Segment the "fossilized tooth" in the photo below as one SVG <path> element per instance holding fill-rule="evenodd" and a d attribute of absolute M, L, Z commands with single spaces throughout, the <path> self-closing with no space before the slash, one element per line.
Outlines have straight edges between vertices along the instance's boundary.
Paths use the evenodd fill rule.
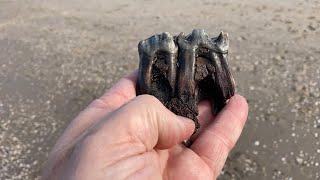
<path fill-rule="evenodd" d="M 214 76 L 217 89 L 217 93 L 214 98 L 215 102 L 215 110 L 213 111 L 217 112 L 221 110 L 226 102 L 230 97 L 234 95 L 235 91 L 235 82 L 233 77 L 230 71 L 228 63 L 228 55 L 229 41 L 228 34 L 223 32 L 221 32 L 218 37 L 210 39 L 214 42 L 216 48 L 214 49 L 210 55 L 215 68 Z"/>
<path fill-rule="evenodd" d="M 155 35 L 145 40 L 139 42 L 138 48 L 140 59 L 137 87 L 138 94 L 150 94 L 154 95 L 163 102 L 168 100 L 173 97 L 175 92 L 176 72 L 177 68 L 176 67 L 178 47 L 176 45 L 174 41 L 174 37 L 165 31 L 163 34 Z M 170 85 L 164 89 L 160 88 L 165 85 Z M 161 74 L 156 75 L 156 71 L 161 71 Z"/>
<path fill-rule="evenodd" d="M 175 37 L 167 33 L 156 35 L 140 42 L 138 47 L 140 59 L 139 70 L 139 74 L 137 84 L 137 94 L 151 94 L 158 98 L 165 106 L 176 114 L 190 118 L 194 120 L 198 129 L 199 125 L 197 118 L 198 113 L 197 106 L 198 102 L 204 99 L 209 99 L 213 105 L 213 113 L 219 112 L 224 106 L 229 98 L 234 95 L 235 89 L 235 84 L 227 62 L 229 43 L 228 35 L 222 32 L 216 37 L 210 39 L 208 35 L 203 29 L 194 29 L 192 33 L 186 36 L 182 33 Z"/>

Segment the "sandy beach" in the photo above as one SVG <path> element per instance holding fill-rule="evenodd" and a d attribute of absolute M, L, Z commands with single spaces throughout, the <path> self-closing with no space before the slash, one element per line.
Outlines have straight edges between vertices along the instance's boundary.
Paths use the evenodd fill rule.
<path fill-rule="evenodd" d="M 40 172 L 53 145 L 70 121 L 85 107 L 123 76 L 138 68 L 139 60 L 137 46 L 139 41 L 157 33 L 168 32 L 175 34 L 182 32 L 188 33 L 197 28 L 205 29 L 211 36 L 216 36 L 221 31 L 228 32 L 230 40 L 230 58 L 229 63 L 235 77 L 238 93 L 246 97 L 250 108 L 249 117 L 240 139 L 230 155 L 219 180 L 235 179 L 262 180 L 278 179 L 285 180 L 320 180 L 320 1 L 308 0 L 265 0 L 221 1 L 199 0 L 185 1 L 181 0 L 169 1 L 134 0 L 130 1 L 97 0 L 91 1 L 80 0 L 22 1 L 0 0 L 0 179 L 40 179 Z"/>

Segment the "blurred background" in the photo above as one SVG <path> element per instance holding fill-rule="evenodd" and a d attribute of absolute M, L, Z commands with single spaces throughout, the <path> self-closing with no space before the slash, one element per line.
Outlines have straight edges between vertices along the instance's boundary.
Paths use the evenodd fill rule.
<path fill-rule="evenodd" d="M 219 179 L 223 180 L 236 179 L 276 179 L 293 180 L 320 179 L 320 1 L 306 0 L 258 0 L 224 1 L 196 0 L 189 1 L 179 0 L 158 1 L 144 0 L 119 1 L 105 0 L 49 0 L 0 0 L 0 179 L 39 179 L 40 170 L 56 140 L 71 120 L 94 99 L 98 97 L 121 77 L 138 67 L 137 45 L 140 40 L 145 39 L 154 34 L 166 31 L 175 34 L 182 32 L 189 33 L 195 28 L 203 28 L 212 36 L 216 36 L 222 30 L 229 33 L 230 41 L 230 62 L 237 84 L 237 91 L 248 99 L 250 109 L 249 118 L 239 142 L 230 155 Z"/>

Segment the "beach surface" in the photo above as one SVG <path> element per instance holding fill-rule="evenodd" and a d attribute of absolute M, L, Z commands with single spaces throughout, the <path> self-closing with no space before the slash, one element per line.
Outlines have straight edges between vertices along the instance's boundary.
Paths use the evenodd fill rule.
<path fill-rule="evenodd" d="M 217 36 L 220 31 L 229 32 L 230 44 L 230 56 L 229 63 L 237 83 L 237 92 L 247 98 L 250 108 L 248 120 L 240 139 L 228 158 L 224 169 L 219 178 L 221 180 L 237 179 L 260 180 L 280 179 L 287 180 L 309 180 L 320 179 L 320 5 L 320 1 L 277 0 L 253 1 L 246 0 L 236 1 L 184 0 L 168 1 L 135 0 L 129 1 L 95 0 L 91 1 L 81 0 L 52 0 L 48 1 L 32 0 L 0 0 L 0 179 L 40 179 L 40 172 L 54 143 L 72 119 L 93 100 L 101 95 L 124 75 L 138 68 L 138 58 L 137 45 L 140 40 L 145 39 L 156 33 L 167 32 L 177 34 L 181 32 L 189 33 L 196 28 L 203 28 L 212 36 Z"/>

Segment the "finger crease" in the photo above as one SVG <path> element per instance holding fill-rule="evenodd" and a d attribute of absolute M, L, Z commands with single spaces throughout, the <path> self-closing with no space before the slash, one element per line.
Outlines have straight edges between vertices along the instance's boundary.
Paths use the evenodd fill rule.
<path fill-rule="evenodd" d="M 101 98 L 95 100 L 88 106 L 90 107 L 98 109 L 109 109 L 115 107 L 113 106 L 109 103 L 103 99 Z"/>
<path fill-rule="evenodd" d="M 227 135 L 223 132 L 219 130 L 217 129 L 219 128 L 215 129 L 211 131 L 212 130 L 207 130 L 206 132 L 214 136 L 217 140 L 221 142 L 224 147 L 227 148 L 228 153 L 234 146 L 235 142 Z"/>
<path fill-rule="evenodd" d="M 212 177 L 217 177 L 219 175 L 217 171 L 217 168 L 214 163 L 215 163 L 215 160 L 214 160 L 208 156 L 203 154 L 199 157 L 204 160 L 207 165 L 209 166 L 212 171 L 208 171 L 212 173 Z"/>

